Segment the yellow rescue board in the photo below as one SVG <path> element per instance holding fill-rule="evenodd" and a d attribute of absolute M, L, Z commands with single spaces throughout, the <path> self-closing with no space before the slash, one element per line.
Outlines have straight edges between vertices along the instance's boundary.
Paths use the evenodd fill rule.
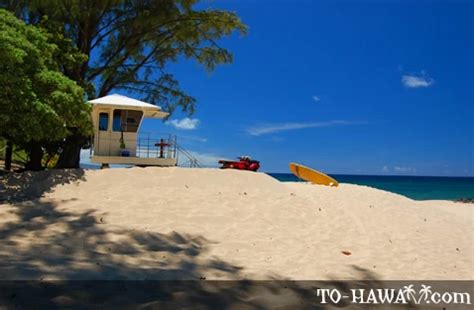
<path fill-rule="evenodd" d="M 327 175 L 323 173 L 307 167 L 296 163 L 290 163 L 289 166 L 291 172 L 299 178 L 306 181 L 316 184 L 331 186 L 338 186 L 338 182 L 334 179 Z"/>

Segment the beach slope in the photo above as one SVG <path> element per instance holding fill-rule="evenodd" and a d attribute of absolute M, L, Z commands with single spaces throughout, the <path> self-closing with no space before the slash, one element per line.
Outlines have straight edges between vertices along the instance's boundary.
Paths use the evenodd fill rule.
<path fill-rule="evenodd" d="M 168 168 L 126 168 L 102 170 L 69 170 L 5 175 L 2 180 L 0 211 L 0 278 L 5 279 L 208 279 L 379 280 L 409 279 L 414 280 L 473 280 L 473 205 L 442 201 L 415 201 L 399 195 L 363 186 L 342 184 L 338 187 L 317 186 L 304 183 L 281 183 L 265 174 L 231 170 Z"/>

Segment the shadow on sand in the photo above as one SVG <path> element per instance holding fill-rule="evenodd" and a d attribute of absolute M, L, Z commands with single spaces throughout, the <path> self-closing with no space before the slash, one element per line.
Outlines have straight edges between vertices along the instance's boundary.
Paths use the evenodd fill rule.
<path fill-rule="evenodd" d="M 347 292 L 351 287 L 364 288 L 379 288 L 384 286 L 374 273 L 357 267 L 361 281 L 300 282 L 277 279 L 270 281 L 243 281 L 242 268 L 209 256 L 204 255 L 212 242 L 201 236 L 181 234 L 177 232 L 162 234 L 157 232 L 123 228 L 105 223 L 97 210 L 74 212 L 61 209 L 57 203 L 46 199 L 27 199 L 33 196 L 37 197 L 57 185 L 83 179 L 83 171 L 75 170 L 70 174 L 64 172 L 47 175 L 49 182 L 40 188 L 28 183 L 41 178 L 40 173 L 28 179 L 28 175 L 10 180 L 5 192 L 9 203 L 1 205 L 0 248 L 0 308 L 102 307 L 127 308 L 143 307 L 152 309 L 192 307 L 197 308 L 224 308 L 247 309 L 282 308 L 325 308 L 315 291 L 319 287 L 332 287 Z M 229 281 L 209 281 L 205 278 L 229 279 Z M 344 301 L 340 302 L 339 307 L 349 305 Z"/>
<path fill-rule="evenodd" d="M 21 173 L 12 172 L 8 173 L 3 172 L 0 175 L 0 203 L 5 202 L 18 202 L 38 198 L 50 191 L 54 186 L 68 184 L 77 181 L 85 181 L 84 169 L 51 169 L 53 170 L 48 170 L 36 172 L 28 171 Z"/>

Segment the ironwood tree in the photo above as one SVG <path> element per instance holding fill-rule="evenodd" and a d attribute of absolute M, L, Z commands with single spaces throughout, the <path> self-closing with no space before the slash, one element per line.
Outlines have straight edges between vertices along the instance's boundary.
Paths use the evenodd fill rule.
<path fill-rule="evenodd" d="M 160 105 L 164 109 L 171 113 L 177 108 L 189 114 L 194 112 L 196 99 L 181 90 L 178 82 L 171 73 L 167 71 L 167 64 L 185 58 L 193 59 L 210 72 L 218 65 L 232 62 L 232 53 L 218 44 L 218 40 L 234 33 L 245 34 L 247 29 L 235 13 L 216 9 L 198 9 L 198 0 L 35 0 L 28 1 L 16 0 L 0 0 L 2 5 L 30 24 L 40 25 L 52 33 L 62 51 L 57 56 L 59 61 L 63 63 L 62 70 L 64 74 L 75 81 L 86 90 L 87 97 L 91 99 L 109 94 L 112 90 L 125 90 L 145 101 Z M 86 143 L 87 137 L 71 128 L 72 134 L 67 137 L 62 144 L 58 167 L 63 168 L 79 167 L 79 155 L 81 147 Z M 84 60 L 77 62 L 77 54 L 87 55 Z M 73 44 L 63 44 L 66 39 Z"/>

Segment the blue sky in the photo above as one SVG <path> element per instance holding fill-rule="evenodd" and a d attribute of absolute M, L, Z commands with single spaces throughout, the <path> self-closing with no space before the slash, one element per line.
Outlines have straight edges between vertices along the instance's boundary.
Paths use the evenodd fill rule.
<path fill-rule="evenodd" d="M 473 176 L 474 56 L 474 1 L 263 1 L 235 0 L 231 1 L 205 1 L 199 6 L 234 10 L 250 28 L 246 37 L 235 36 L 221 40 L 222 45 L 232 51 L 235 57 L 233 64 L 219 67 L 212 73 L 207 73 L 193 61 L 182 61 L 170 65 L 169 70 L 180 82 L 183 89 L 198 100 L 196 113 L 190 117 L 176 113 L 168 124 L 147 120 L 142 129 L 177 133 L 179 142 L 207 164 L 216 163 L 218 158 L 233 158 L 240 155 L 249 155 L 261 161 L 263 172 L 288 172 L 288 162 L 299 162 L 328 173 L 365 174 L 438 175 Z"/>

